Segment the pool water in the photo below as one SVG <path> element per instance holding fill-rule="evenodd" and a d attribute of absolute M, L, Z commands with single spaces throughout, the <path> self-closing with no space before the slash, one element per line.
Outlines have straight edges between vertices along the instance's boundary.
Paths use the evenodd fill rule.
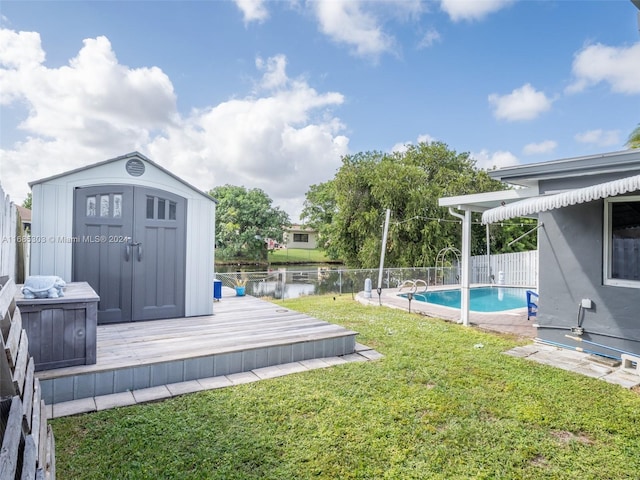
<path fill-rule="evenodd" d="M 477 312 L 498 312 L 521 308 L 526 308 L 526 288 L 506 287 L 479 287 L 470 289 L 470 310 Z M 451 290 L 444 290 L 421 293 L 415 293 L 412 300 L 416 301 L 430 303 L 453 308 L 461 308 L 461 293 L 460 289 L 453 289 Z M 406 298 L 406 294 L 401 295 Z"/>

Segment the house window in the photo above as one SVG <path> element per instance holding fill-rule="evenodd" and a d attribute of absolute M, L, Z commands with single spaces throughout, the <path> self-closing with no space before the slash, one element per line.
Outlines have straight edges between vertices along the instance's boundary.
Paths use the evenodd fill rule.
<path fill-rule="evenodd" d="M 629 196 L 613 198 L 605 200 L 605 219 L 604 226 L 605 230 L 604 243 L 605 248 L 604 283 L 610 285 L 640 288 L 640 196 Z"/>
<path fill-rule="evenodd" d="M 308 234 L 294 233 L 293 236 L 293 241 L 296 243 L 308 243 L 309 241 L 309 236 Z"/>

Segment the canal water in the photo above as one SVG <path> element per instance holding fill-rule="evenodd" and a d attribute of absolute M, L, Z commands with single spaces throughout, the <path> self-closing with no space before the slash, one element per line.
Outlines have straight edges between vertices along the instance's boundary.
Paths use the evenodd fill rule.
<path fill-rule="evenodd" d="M 272 266 L 268 269 L 249 266 L 226 266 L 225 271 L 217 266 L 216 277 L 225 286 L 233 288 L 237 282 L 245 283 L 245 293 L 256 297 L 284 298 L 293 298 L 305 295 L 322 294 L 350 294 L 364 290 L 366 280 L 370 278 L 372 286 L 376 288 L 381 280 L 381 288 L 399 287 L 407 280 L 421 279 L 429 285 L 456 284 L 459 273 L 457 267 L 441 267 L 385 268 L 382 273 L 377 269 L 348 269 L 341 265 L 325 265 L 314 264 L 306 265 Z"/>
<path fill-rule="evenodd" d="M 216 278 L 222 281 L 223 286 L 234 287 L 236 280 L 242 280 L 246 283 L 245 290 L 247 294 L 259 297 L 269 297 L 278 299 L 287 298 L 294 298 L 305 295 L 333 293 L 352 293 L 355 283 L 355 275 L 341 265 L 315 264 L 302 264 L 298 265 L 279 266 L 273 265 L 267 268 L 263 266 L 240 265 L 235 266 L 231 265 L 216 266 Z M 362 289 L 362 284 L 357 288 Z"/>

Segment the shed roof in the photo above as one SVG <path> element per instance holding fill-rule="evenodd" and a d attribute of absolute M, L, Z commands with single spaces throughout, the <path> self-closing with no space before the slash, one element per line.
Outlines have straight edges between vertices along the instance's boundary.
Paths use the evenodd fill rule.
<path fill-rule="evenodd" d="M 148 163 L 189 188 L 207 198 L 217 204 L 217 201 L 205 192 L 195 187 L 181 178 L 137 151 L 135 151 L 124 155 L 74 169 L 41 179 L 29 182 L 29 186 L 32 187 L 38 184 L 45 183 L 52 180 L 105 165 L 111 163 L 136 158 Z"/>

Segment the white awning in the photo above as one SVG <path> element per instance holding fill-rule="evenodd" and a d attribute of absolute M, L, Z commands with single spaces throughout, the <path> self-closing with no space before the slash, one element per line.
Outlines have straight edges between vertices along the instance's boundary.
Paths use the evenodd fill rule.
<path fill-rule="evenodd" d="M 483 224 L 499 222 L 511 218 L 528 216 L 541 212 L 587 202 L 640 190 L 640 174 L 612 181 L 555 194 L 526 199 L 497 207 L 483 212 L 482 219 Z"/>

